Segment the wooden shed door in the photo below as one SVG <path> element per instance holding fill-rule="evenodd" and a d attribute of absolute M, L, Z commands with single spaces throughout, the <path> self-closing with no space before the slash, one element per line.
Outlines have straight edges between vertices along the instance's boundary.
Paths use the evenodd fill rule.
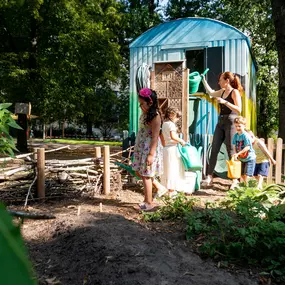
<path fill-rule="evenodd" d="M 157 93 L 159 101 L 163 112 L 168 106 L 176 107 L 181 111 L 182 115 L 181 129 L 186 140 L 188 138 L 187 125 L 187 106 L 188 102 L 187 100 L 188 96 L 187 91 L 188 69 L 183 69 L 183 62 L 155 63 L 154 74 L 152 74 L 151 82 L 151 86 Z"/>

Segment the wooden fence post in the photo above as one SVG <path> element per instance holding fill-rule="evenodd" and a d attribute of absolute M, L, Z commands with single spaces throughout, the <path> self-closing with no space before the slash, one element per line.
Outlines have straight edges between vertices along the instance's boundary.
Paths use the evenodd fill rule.
<path fill-rule="evenodd" d="M 103 186 L 103 190 L 104 194 L 109 194 L 110 192 L 110 150 L 109 146 L 104 146 L 103 150 L 104 152 L 104 157 L 103 164 L 104 162 L 103 170 L 104 168 Z"/>
<path fill-rule="evenodd" d="M 95 157 L 98 158 L 96 159 L 101 158 L 101 147 L 95 147 Z"/>
<path fill-rule="evenodd" d="M 268 138 L 268 150 L 270 154 L 274 157 L 274 139 L 272 138 Z M 267 179 L 267 184 L 271 184 L 273 180 L 273 167 L 271 163 Z"/>
<path fill-rule="evenodd" d="M 276 184 L 281 183 L 282 167 L 282 156 L 283 140 L 282 138 L 278 138 L 276 144 L 276 158 L 275 175 L 275 182 Z"/>
<path fill-rule="evenodd" d="M 33 158 L 36 162 L 37 160 L 37 154 L 38 148 L 34 148 L 33 151 Z"/>
<path fill-rule="evenodd" d="M 37 186 L 38 198 L 45 198 L 45 150 L 44 148 L 41 148 L 37 149 L 37 176 L 38 174 L 37 181 Z"/>

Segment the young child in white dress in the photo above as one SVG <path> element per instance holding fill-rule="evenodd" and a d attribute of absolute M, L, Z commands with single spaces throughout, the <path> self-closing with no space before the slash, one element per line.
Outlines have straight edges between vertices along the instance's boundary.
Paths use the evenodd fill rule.
<path fill-rule="evenodd" d="M 172 197 L 179 191 L 187 192 L 186 183 L 185 170 L 178 150 L 177 145 L 179 143 L 183 146 L 187 143 L 178 136 L 176 123 L 178 122 L 181 116 L 180 111 L 176 108 L 168 107 L 165 112 L 164 121 L 162 127 L 162 133 L 165 144 L 163 150 L 163 167 L 164 171 L 161 177 L 161 183 L 167 188 L 169 192 L 169 196 Z"/>

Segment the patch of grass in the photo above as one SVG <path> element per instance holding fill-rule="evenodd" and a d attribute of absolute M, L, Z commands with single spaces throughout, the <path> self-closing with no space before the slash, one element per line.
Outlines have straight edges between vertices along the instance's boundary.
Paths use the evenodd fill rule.
<path fill-rule="evenodd" d="M 92 141 L 88 140 L 74 139 L 47 139 L 42 142 L 48 143 L 52 142 L 53 143 L 73 144 L 80 144 L 97 145 L 103 145 L 118 146 L 122 146 L 122 142 L 106 141 Z"/>

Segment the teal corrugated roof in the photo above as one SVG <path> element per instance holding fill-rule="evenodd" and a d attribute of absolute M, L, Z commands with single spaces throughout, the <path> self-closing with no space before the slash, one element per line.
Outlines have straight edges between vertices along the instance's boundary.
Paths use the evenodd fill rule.
<path fill-rule="evenodd" d="M 144 33 L 136 39 L 130 44 L 130 48 L 153 46 L 172 45 L 192 43 L 197 42 L 197 43 L 213 41 L 236 39 L 245 39 L 250 48 L 250 42 L 247 36 L 243 33 L 234 27 L 220 21 L 207 18 L 196 18 L 190 17 L 175 20 L 164 23 L 150 29 Z"/>

